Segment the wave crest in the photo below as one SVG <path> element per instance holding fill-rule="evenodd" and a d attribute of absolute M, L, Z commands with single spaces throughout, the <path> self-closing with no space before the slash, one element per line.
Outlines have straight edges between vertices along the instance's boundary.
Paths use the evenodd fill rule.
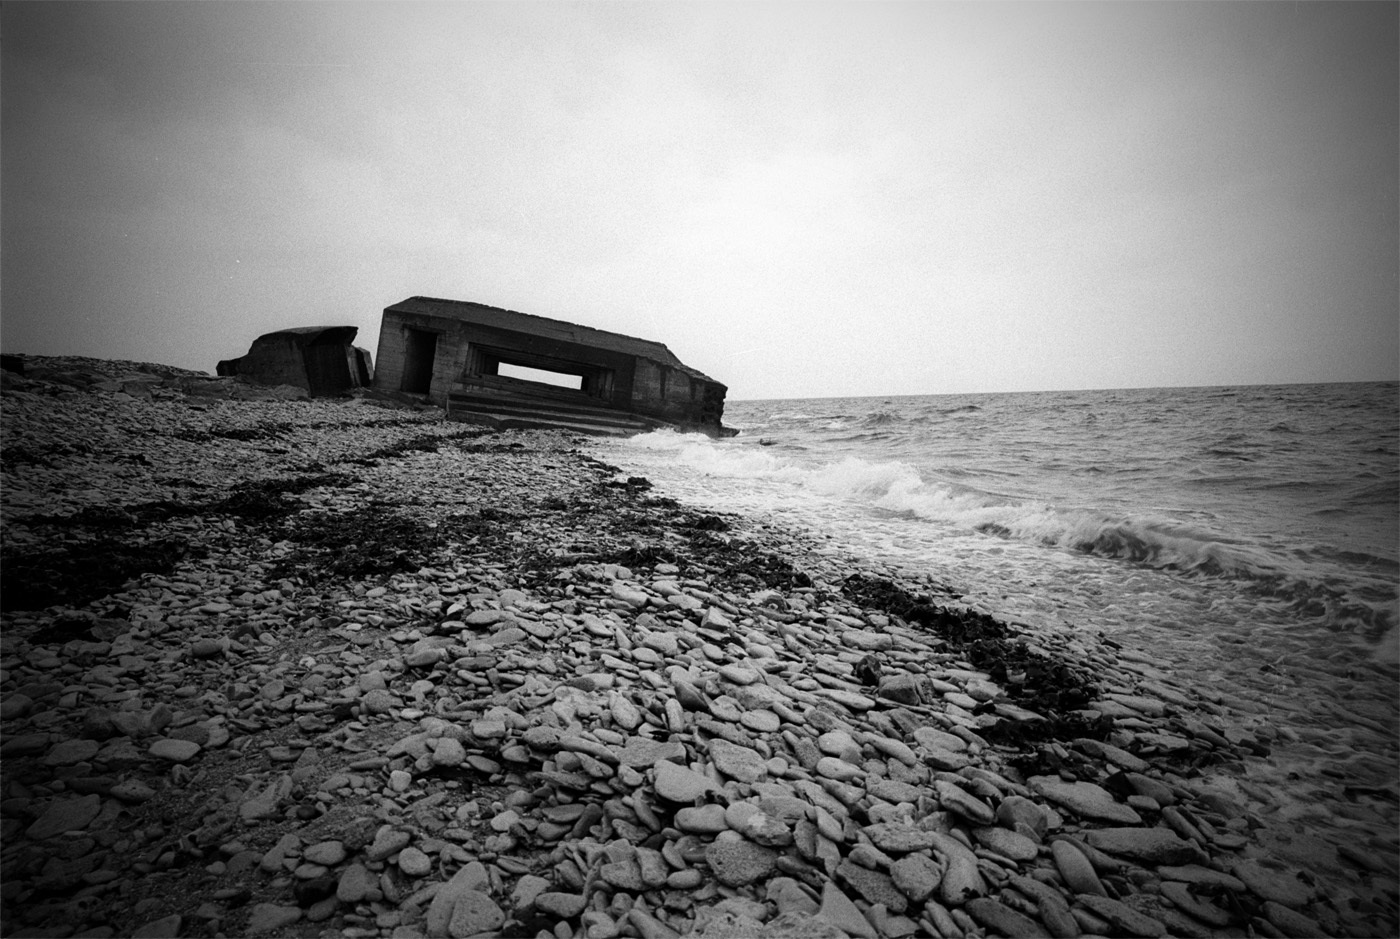
<path fill-rule="evenodd" d="M 1290 558 L 1234 539 L 1229 535 L 1160 518 L 1129 517 L 1026 500 L 946 481 L 929 481 L 912 465 L 898 461 L 872 461 L 854 456 L 814 466 L 800 465 L 767 450 L 714 441 L 707 437 L 662 431 L 630 439 L 629 446 L 670 452 L 670 460 L 705 475 L 738 479 L 764 479 L 791 485 L 818 495 L 860 505 L 883 515 L 951 526 L 998 537 L 1196 577 L 1223 580 L 1310 618 L 1317 617 L 1333 629 L 1351 629 L 1372 634 L 1395 626 L 1396 617 L 1394 597 L 1371 596 L 1306 571 L 1316 570 L 1315 557 Z M 1394 573 L 1394 563 L 1376 557 L 1371 560 L 1381 575 Z"/>

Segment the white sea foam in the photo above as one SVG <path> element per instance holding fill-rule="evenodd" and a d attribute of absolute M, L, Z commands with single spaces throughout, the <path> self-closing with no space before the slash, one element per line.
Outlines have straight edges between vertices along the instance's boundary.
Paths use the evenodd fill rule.
<path fill-rule="evenodd" d="M 1056 505 L 1043 500 L 1018 499 L 984 489 L 929 478 L 911 463 L 899 460 L 873 460 L 854 455 L 823 461 L 806 452 L 793 455 L 741 440 L 715 440 L 702 435 L 661 431 L 629 439 L 623 446 L 644 464 L 640 470 L 667 478 L 684 490 L 678 494 L 699 497 L 745 510 L 780 511 L 818 529 L 832 527 L 837 511 L 844 518 L 846 540 L 871 544 L 928 544 L 924 524 L 942 533 L 960 532 L 987 541 L 1054 549 L 1189 576 L 1234 582 L 1261 602 L 1288 602 L 1329 627 L 1377 635 L 1394 626 L 1397 604 L 1389 597 L 1339 589 L 1330 573 L 1317 569 L 1306 549 L 1280 550 L 1196 523 L 1159 515 Z M 984 542 L 982 551 L 995 551 Z"/>
<path fill-rule="evenodd" d="M 806 465 L 764 449 L 716 440 L 700 435 L 661 431 L 632 438 L 627 447 L 666 455 L 667 461 L 705 477 L 780 482 L 822 495 L 917 520 L 940 523 L 988 534 L 1159 566 L 1241 572 L 1266 571 L 1280 567 L 1261 552 L 1228 545 L 1208 532 L 1188 530 L 1164 520 L 1133 520 L 1059 508 L 1036 501 L 1007 500 L 974 489 L 927 481 L 915 467 L 902 461 L 872 461 L 851 455 L 834 462 Z"/>

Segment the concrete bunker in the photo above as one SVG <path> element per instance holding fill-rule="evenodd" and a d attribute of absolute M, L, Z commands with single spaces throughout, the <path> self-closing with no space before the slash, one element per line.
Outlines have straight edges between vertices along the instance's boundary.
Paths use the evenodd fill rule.
<path fill-rule="evenodd" d="M 269 385 L 291 385 L 305 389 L 311 396 L 332 396 L 346 393 L 356 387 L 368 387 L 372 380 L 372 366 L 369 352 L 352 344 L 358 330 L 353 326 L 283 328 L 254 339 L 247 354 L 239 358 L 219 361 L 215 372 L 222 377 L 239 377 L 255 383 Z"/>
<path fill-rule="evenodd" d="M 577 425 L 617 425 L 617 432 L 633 432 L 663 425 L 721 435 L 725 386 L 683 363 L 662 343 L 467 301 L 414 297 L 385 308 L 380 335 L 374 388 L 422 396 L 446 408 L 455 417 L 506 426 L 569 426 L 568 414 Z"/>

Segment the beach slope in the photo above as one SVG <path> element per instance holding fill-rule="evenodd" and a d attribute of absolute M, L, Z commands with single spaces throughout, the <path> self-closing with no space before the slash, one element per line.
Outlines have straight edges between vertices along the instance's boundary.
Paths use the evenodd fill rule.
<path fill-rule="evenodd" d="M 556 432 L 493 432 L 371 397 L 307 400 L 137 363 L 27 359 L 24 375 L 3 372 L 3 636 L 0 640 L 0 869 L 4 935 L 165 936 L 766 936 L 1387 935 L 1396 932 L 1393 860 L 1358 849 L 1318 865 L 1347 864 L 1354 890 L 1321 890 L 1316 876 L 1267 856 L 1222 767 L 1267 756 L 1269 742 L 1212 727 L 1211 709 L 1139 656 L 1096 636 L 1038 635 L 966 608 L 934 584 L 902 584 L 754 520 L 692 509 L 584 453 L 585 439 Z"/>

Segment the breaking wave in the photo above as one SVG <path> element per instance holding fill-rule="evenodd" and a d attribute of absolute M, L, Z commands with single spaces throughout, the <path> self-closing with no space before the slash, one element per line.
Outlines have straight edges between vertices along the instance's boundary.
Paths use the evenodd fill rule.
<path fill-rule="evenodd" d="M 860 506 L 883 518 L 944 525 L 997 538 L 1068 551 L 1195 578 L 1229 581 L 1263 599 L 1285 603 L 1300 615 L 1325 619 L 1330 628 L 1352 629 L 1375 635 L 1395 625 L 1394 597 L 1383 590 L 1365 590 L 1318 575 L 1323 548 L 1274 551 L 1230 534 L 1151 515 L 1134 516 L 1082 508 L 1067 508 L 951 482 L 927 479 L 915 466 L 898 460 L 872 461 L 856 456 L 806 466 L 768 450 L 663 431 L 632 438 L 628 447 L 668 454 L 668 462 L 707 477 L 760 481 L 789 486 L 826 498 Z M 1366 554 L 1363 562 L 1383 581 L 1400 573 L 1395 561 Z"/>

